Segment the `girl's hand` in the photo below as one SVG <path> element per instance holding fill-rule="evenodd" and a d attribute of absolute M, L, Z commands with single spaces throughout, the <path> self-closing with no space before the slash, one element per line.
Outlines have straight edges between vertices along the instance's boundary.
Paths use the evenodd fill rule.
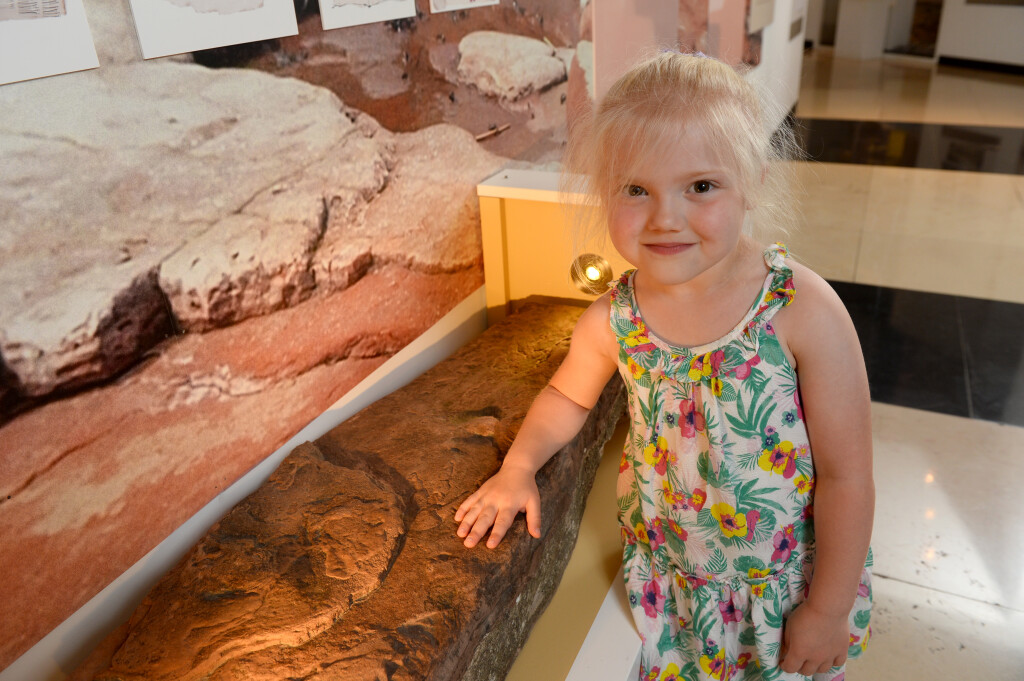
<path fill-rule="evenodd" d="M 519 512 L 525 511 L 528 530 L 534 538 L 540 538 L 541 518 L 540 498 L 533 470 L 512 466 L 504 466 L 461 504 L 455 515 L 455 521 L 460 523 L 456 534 L 465 539 L 464 544 L 468 549 L 474 547 L 488 530 L 493 527 L 486 545 L 491 549 L 497 547 Z"/>
<path fill-rule="evenodd" d="M 849 628 L 848 615 L 832 615 L 819 612 L 806 602 L 795 608 L 784 624 L 782 647 L 780 653 L 780 668 L 786 673 L 798 673 L 809 676 L 815 673 L 825 673 L 832 667 L 844 664 L 847 658 L 849 642 Z"/>

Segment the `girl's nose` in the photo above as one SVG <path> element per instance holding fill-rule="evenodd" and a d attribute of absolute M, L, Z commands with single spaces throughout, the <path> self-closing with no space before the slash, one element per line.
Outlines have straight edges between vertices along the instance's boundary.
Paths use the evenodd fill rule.
<path fill-rule="evenodd" d="M 652 227 L 660 230 L 675 231 L 682 229 L 685 218 L 680 212 L 671 200 L 663 199 L 658 201 L 657 206 L 651 220 Z"/>

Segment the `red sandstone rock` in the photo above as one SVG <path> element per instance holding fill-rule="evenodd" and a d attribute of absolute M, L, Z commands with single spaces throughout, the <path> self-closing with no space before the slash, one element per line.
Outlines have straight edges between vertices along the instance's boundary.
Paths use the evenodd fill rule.
<path fill-rule="evenodd" d="M 605 442 L 622 411 L 621 382 L 613 379 L 580 436 L 543 468 L 537 478 L 542 497 L 543 539 L 534 540 L 519 520 L 496 550 L 465 549 L 455 535 L 454 512 L 460 501 L 496 470 L 514 431 L 533 398 L 563 358 L 579 308 L 532 306 L 506 321 L 406 387 L 375 403 L 315 442 L 297 448 L 264 487 L 235 507 L 148 596 L 127 627 L 103 647 L 117 651 L 95 678 L 101 681 L 271 679 L 426 679 L 438 681 L 503 678 L 533 623 L 553 592 L 573 546 L 584 501 Z"/>

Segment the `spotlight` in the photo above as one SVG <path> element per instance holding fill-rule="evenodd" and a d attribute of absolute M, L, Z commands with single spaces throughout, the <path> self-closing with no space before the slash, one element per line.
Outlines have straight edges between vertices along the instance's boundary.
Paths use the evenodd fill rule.
<path fill-rule="evenodd" d="M 601 256 L 590 253 L 584 253 L 576 258 L 571 265 L 569 274 L 572 282 L 580 291 L 592 295 L 598 295 L 606 291 L 609 283 L 613 276 L 611 267 L 607 260 Z"/>

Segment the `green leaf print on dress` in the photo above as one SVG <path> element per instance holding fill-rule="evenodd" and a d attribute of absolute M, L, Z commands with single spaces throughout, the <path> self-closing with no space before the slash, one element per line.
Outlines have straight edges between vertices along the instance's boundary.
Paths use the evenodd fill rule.
<path fill-rule="evenodd" d="M 813 515 L 814 477 L 813 458 L 800 404 L 797 377 L 771 325 L 771 318 L 796 295 L 784 247 L 776 244 L 765 251 L 766 274 L 763 287 L 742 320 L 720 340 L 695 348 L 674 346 L 648 331 L 633 293 L 633 271 L 626 272 L 612 290 L 610 323 L 619 344 L 619 371 L 627 385 L 631 429 L 620 464 L 617 488 L 626 588 L 642 641 L 641 679 L 659 681 L 768 681 L 805 679 L 777 668 L 784 618 L 804 599 L 812 572 L 814 549 Z M 867 564 L 851 616 L 850 657 L 858 655 L 868 643 L 871 602 L 870 572 Z M 815 677 L 815 681 L 842 679 L 842 667 Z"/>

